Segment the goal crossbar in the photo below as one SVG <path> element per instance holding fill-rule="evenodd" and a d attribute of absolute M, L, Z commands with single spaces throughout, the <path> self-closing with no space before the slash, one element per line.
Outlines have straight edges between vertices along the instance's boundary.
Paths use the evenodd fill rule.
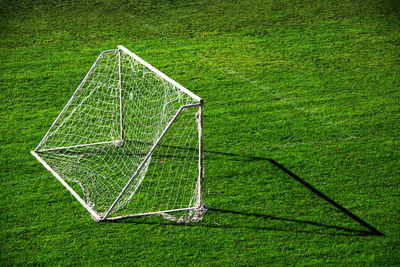
<path fill-rule="evenodd" d="M 195 100 L 199 102 L 203 101 L 202 100 L 201 98 L 184 87 L 154 67 L 142 59 L 138 56 L 127 49 L 124 46 L 120 45 L 117 47 L 129 55 L 133 58 L 138 61 L 152 71 L 162 78 L 178 88 L 179 89 L 191 97 Z"/>

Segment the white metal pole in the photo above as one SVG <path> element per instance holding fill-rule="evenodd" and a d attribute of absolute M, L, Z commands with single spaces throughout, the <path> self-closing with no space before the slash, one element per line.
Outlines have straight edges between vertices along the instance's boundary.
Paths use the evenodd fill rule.
<path fill-rule="evenodd" d="M 195 207 L 191 207 L 189 208 L 182 208 L 170 210 L 161 211 L 155 212 L 151 212 L 135 214 L 120 216 L 113 217 L 104 219 L 101 220 L 107 220 L 105 221 L 111 220 L 109 221 L 116 220 L 124 218 L 137 217 L 143 216 L 160 214 L 173 212 L 189 210 L 193 210 L 197 208 Z"/>
<path fill-rule="evenodd" d="M 45 161 L 41 159 L 39 155 L 34 151 L 31 151 L 32 155 L 43 164 L 44 167 L 49 171 L 65 186 L 80 203 L 89 211 L 96 220 L 101 220 L 100 216 L 89 206 L 87 204 L 68 184 L 48 165 Z"/>
<path fill-rule="evenodd" d="M 203 162 L 204 158 L 203 151 L 203 102 L 202 100 L 200 101 L 199 110 L 198 122 L 199 132 L 199 167 L 198 188 L 198 195 L 197 204 L 198 208 L 202 208 L 202 181 L 204 173 L 204 169 Z"/>
<path fill-rule="evenodd" d="M 106 144 L 115 143 L 115 141 L 104 141 L 106 142 L 102 142 L 87 144 L 76 145 L 61 147 L 57 147 L 48 149 L 38 150 L 35 152 L 46 152 L 58 150 L 68 149 L 81 147 L 85 147 L 97 145 Z"/>
<path fill-rule="evenodd" d="M 117 47 L 129 55 L 155 73 L 160 77 L 177 87 L 180 90 L 184 92 L 198 102 L 200 102 L 201 98 L 190 91 L 169 77 L 145 61 L 135 54 L 128 50 L 128 49 L 121 45 Z"/>
<path fill-rule="evenodd" d="M 120 128 L 121 134 L 121 141 L 124 141 L 124 134 L 123 115 L 123 90 L 122 71 L 122 52 L 119 48 L 119 80 L 120 98 L 120 124 L 121 130 Z"/>

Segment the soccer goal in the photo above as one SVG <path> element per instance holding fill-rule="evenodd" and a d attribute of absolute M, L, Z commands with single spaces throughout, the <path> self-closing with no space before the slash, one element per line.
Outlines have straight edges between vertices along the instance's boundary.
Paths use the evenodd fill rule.
<path fill-rule="evenodd" d="M 100 221 L 147 215 L 160 214 L 166 218 L 180 222 L 188 222 L 201 220 L 205 210 L 202 200 L 203 154 L 203 100 L 121 45 L 117 49 L 102 52 L 35 150 L 31 152 L 73 195 L 90 213 L 94 219 Z"/>

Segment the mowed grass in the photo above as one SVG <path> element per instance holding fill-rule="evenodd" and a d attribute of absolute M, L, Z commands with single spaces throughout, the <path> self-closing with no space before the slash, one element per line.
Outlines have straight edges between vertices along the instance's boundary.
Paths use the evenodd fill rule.
<path fill-rule="evenodd" d="M 400 265 L 400 174 L 399 170 L 400 96 L 400 13 L 397 1 L 360 1 L 114 1 L 73 2 L 61 1 L 1 1 L 0 7 L 1 151 L 1 264 L 53 264 L 218 265 Z M 201 223 L 177 224 L 158 217 L 135 218 L 114 223 L 96 223 L 74 197 L 28 152 L 35 148 L 101 51 L 116 48 L 120 43 L 204 99 L 205 103 L 204 128 L 206 156 L 205 202 L 210 208 Z M 294 177 L 305 181 L 379 231 L 382 236 L 366 228 L 298 182 Z"/>

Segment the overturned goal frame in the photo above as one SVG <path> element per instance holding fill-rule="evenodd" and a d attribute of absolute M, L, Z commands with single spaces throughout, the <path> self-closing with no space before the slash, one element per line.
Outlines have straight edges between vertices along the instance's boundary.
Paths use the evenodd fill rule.
<path fill-rule="evenodd" d="M 31 153 L 60 181 L 97 221 L 112 220 L 130 217 L 158 214 L 179 222 L 188 222 L 201 220 L 206 209 L 202 201 L 203 157 L 203 103 L 202 99 L 149 64 L 120 44 L 117 49 L 108 50 L 101 53 L 52 125 L 36 148 Z"/>

